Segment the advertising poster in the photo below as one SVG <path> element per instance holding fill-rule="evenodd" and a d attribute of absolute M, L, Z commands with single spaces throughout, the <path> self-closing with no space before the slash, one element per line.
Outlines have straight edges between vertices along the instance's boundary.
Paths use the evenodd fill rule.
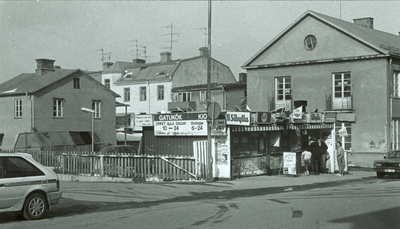
<path fill-rule="evenodd" d="M 154 115 L 154 132 L 155 136 L 207 136 L 207 114 L 203 113 L 184 113 L 180 114 L 160 114 Z"/>
<path fill-rule="evenodd" d="M 283 174 L 287 174 L 296 175 L 296 153 L 288 152 L 284 152 L 283 155 L 283 165 L 284 169 L 283 170 Z"/>

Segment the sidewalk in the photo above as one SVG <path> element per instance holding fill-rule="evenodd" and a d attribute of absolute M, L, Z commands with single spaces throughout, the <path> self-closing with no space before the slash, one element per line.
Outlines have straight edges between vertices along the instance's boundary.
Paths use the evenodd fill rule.
<path fill-rule="evenodd" d="M 370 179 L 377 179 L 375 173 L 372 169 L 356 168 L 349 168 L 349 173 L 344 176 L 340 177 L 335 174 L 327 174 L 304 176 L 305 175 L 294 176 L 282 175 L 246 177 L 238 179 L 232 180 L 208 182 L 197 181 L 189 182 L 151 182 L 139 183 L 117 182 L 119 183 L 99 182 L 64 181 L 60 184 L 63 191 L 63 197 L 79 200 L 102 202 L 140 202 L 138 203 L 157 201 L 179 201 L 185 198 L 231 198 L 249 195 L 259 195 L 269 193 L 275 193 L 287 191 L 292 191 L 303 190 L 333 186 L 339 186 L 351 182 L 357 182 Z"/>

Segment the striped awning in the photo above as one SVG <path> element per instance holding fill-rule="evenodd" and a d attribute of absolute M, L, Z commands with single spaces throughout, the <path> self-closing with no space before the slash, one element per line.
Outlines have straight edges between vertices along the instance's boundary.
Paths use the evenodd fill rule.
<path fill-rule="evenodd" d="M 306 123 L 302 124 L 289 124 L 288 129 L 293 129 L 291 130 L 300 129 L 332 129 L 334 128 L 334 124 L 332 123 Z"/>
<path fill-rule="evenodd" d="M 257 126 L 231 126 L 231 131 L 234 132 L 250 132 L 267 131 L 274 131 L 285 130 L 284 125 L 259 125 Z"/>

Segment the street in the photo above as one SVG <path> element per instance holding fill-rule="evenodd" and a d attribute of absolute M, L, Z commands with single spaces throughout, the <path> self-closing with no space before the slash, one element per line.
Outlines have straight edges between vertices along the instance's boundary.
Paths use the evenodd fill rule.
<path fill-rule="evenodd" d="M 212 183 L 175 183 L 171 182 L 151 183 L 94 183 L 64 182 L 62 186 L 64 191 L 63 198 L 48 213 L 45 219 L 37 221 L 31 221 L 23 220 L 15 214 L 0 215 L 0 225 L 1 229 L 32 228 L 211 228 L 354 228 L 395 228 L 400 222 L 400 179 L 396 177 L 387 177 L 378 180 L 373 172 L 364 172 L 363 178 L 355 179 L 337 177 L 333 174 L 293 178 L 283 177 L 270 177 L 264 176 L 238 179 L 231 181 L 220 181 Z M 278 180 L 285 182 L 295 181 L 291 187 L 284 182 L 282 186 L 270 185 L 260 183 Z M 312 182 L 317 179 L 330 181 L 324 182 Z"/>

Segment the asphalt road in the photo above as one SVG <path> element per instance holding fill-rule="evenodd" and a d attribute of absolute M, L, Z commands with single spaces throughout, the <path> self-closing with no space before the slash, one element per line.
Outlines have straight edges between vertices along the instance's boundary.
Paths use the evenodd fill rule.
<path fill-rule="evenodd" d="M 397 228 L 400 223 L 400 177 L 387 177 L 378 180 L 373 172 L 365 172 L 360 176 L 354 176 L 353 178 L 341 179 L 332 174 L 315 177 L 299 177 L 295 178 L 279 177 L 266 177 L 244 178 L 232 181 L 208 183 L 177 183 L 165 182 L 153 184 L 143 183 L 97 183 L 63 182 L 62 186 L 64 191 L 63 199 L 49 211 L 45 219 L 37 221 L 29 221 L 21 219 L 17 214 L 6 214 L 0 215 L 0 229 L 33 228 L 168 228 L 312 228 Z M 273 185 L 268 182 L 279 181 L 282 183 Z"/>

